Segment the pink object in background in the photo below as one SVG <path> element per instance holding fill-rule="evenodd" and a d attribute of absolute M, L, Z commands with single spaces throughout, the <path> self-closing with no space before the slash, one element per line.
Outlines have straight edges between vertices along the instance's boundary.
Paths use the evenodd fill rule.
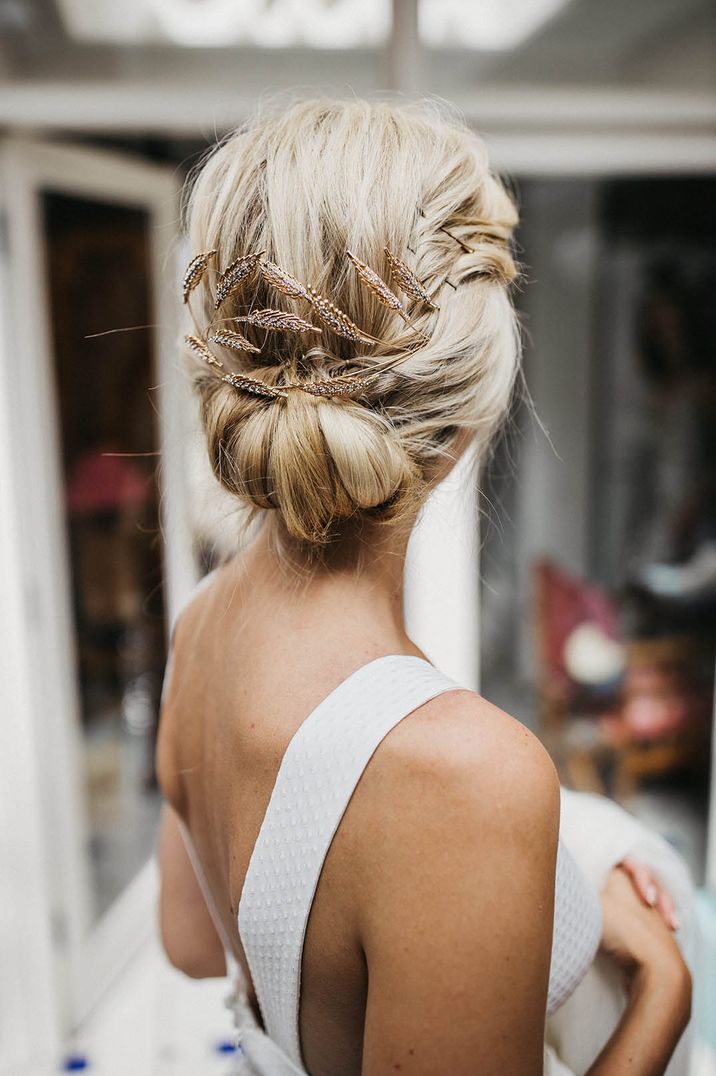
<path fill-rule="evenodd" d="M 148 501 L 151 491 L 151 477 L 133 462 L 125 457 L 109 454 L 113 449 L 109 446 L 103 446 L 85 453 L 76 460 L 71 471 L 67 488 L 67 508 L 71 515 L 90 515 L 103 511 L 118 511 L 140 507 Z"/>
<path fill-rule="evenodd" d="M 587 622 L 600 630 L 607 639 L 618 641 L 620 637 L 617 608 L 608 592 L 569 573 L 545 556 L 535 562 L 537 589 L 537 604 L 540 629 L 542 671 L 549 684 L 549 693 L 569 697 L 576 685 L 565 664 L 565 646 L 575 629 Z"/>

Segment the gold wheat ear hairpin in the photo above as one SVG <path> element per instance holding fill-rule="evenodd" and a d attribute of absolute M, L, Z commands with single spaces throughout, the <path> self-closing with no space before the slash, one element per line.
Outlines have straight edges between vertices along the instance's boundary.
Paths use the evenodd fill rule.
<path fill-rule="evenodd" d="M 284 389 L 277 386 L 272 386 L 261 380 L 244 374 L 232 372 L 226 375 L 221 379 L 234 387 L 250 394 L 270 398 L 287 398 L 288 394 Z"/>
<path fill-rule="evenodd" d="M 212 353 L 205 341 L 194 335 L 186 335 L 184 339 L 188 346 L 207 364 L 221 369 L 225 369 L 224 364 L 219 361 Z"/>
<path fill-rule="evenodd" d="M 287 397 L 287 393 L 280 387 L 270 385 L 262 380 L 239 372 L 228 371 L 222 362 L 214 356 L 205 341 L 193 335 L 188 335 L 183 338 L 189 347 L 205 362 L 209 365 L 224 371 L 224 375 L 218 379 L 231 385 L 236 388 L 248 393 L 268 398 Z"/>
<path fill-rule="evenodd" d="M 228 297 L 235 293 L 253 271 L 265 251 L 263 250 L 258 252 L 238 257 L 221 273 L 216 283 L 214 309 L 217 310 Z"/>
<path fill-rule="evenodd" d="M 186 304 L 191 293 L 201 281 L 207 269 L 209 260 L 217 254 L 217 250 L 213 249 L 208 251 L 200 253 L 191 259 L 185 271 L 182 284 L 183 302 Z"/>
<path fill-rule="evenodd" d="M 266 282 L 277 290 L 291 298 L 301 298 L 310 302 L 311 298 L 307 286 L 294 277 L 275 263 L 269 260 L 261 260 L 259 264 L 259 271 Z"/>
<path fill-rule="evenodd" d="M 252 353 L 261 353 L 261 348 L 253 344 L 241 333 L 230 329 L 219 329 L 212 331 L 209 335 L 209 340 L 221 346 L 235 350 L 244 351 Z"/>
<path fill-rule="evenodd" d="M 321 327 L 316 326 L 295 314 L 271 308 L 250 311 L 248 314 L 232 318 L 236 322 L 249 324 L 272 331 L 288 331 L 302 334 L 311 331 L 321 333 Z"/>
<path fill-rule="evenodd" d="M 388 247 L 384 247 L 384 251 L 389 263 L 391 276 L 400 290 L 414 300 L 422 302 L 434 310 L 439 310 L 422 283 L 406 264 L 390 251 Z"/>
<path fill-rule="evenodd" d="M 374 371 L 366 375 L 337 375 L 332 378 L 318 380 L 310 382 L 289 382 L 281 386 L 273 386 L 258 378 L 239 372 L 229 372 L 221 361 L 214 356 L 205 341 L 193 335 L 186 335 L 185 342 L 207 364 L 225 372 L 219 380 L 229 384 L 236 389 L 249 394 L 272 399 L 287 398 L 289 389 L 301 390 L 313 396 L 330 397 L 341 395 L 349 395 L 357 391 L 362 391 L 377 379 L 379 373 Z"/>
<path fill-rule="evenodd" d="M 282 293 L 293 299 L 303 299 L 311 305 L 316 316 L 335 333 L 355 343 L 378 344 L 382 341 L 359 328 L 346 314 L 327 299 L 319 294 L 313 287 L 304 284 L 281 267 L 270 261 L 260 261 L 259 270 L 266 282 Z"/>
<path fill-rule="evenodd" d="M 413 331 L 427 342 L 429 338 L 419 329 L 413 323 L 404 309 L 400 300 L 376 272 L 366 264 L 357 258 L 350 250 L 346 250 L 346 254 L 356 269 L 360 280 L 365 284 L 373 295 L 385 306 L 394 310 Z"/>
<path fill-rule="evenodd" d="M 335 377 L 309 382 L 290 382 L 284 387 L 300 389 L 313 396 L 332 397 L 340 395 L 349 395 L 358 390 L 362 391 L 376 380 L 377 374 L 373 373 L 365 376 L 355 375 L 339 375 Z"/>

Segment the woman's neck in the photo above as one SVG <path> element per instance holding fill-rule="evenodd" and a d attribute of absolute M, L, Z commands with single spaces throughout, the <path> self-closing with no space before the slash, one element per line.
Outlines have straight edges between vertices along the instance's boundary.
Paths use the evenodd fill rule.
<path fill-rule="evenodd" d="M 386 640 L 387 645 L 402 646 L 410 643 L 406 633 L 403 609 L 405 560 L 412 523 L 399 527 L 378 527 L 363 535 L 350 546 L 336 547 L 327 562 L 310 565 L 295 547 L 276 541 L 276 532 L 264 525 L 241 558 L 243 568 L 249 577 L 260 583 L 268 599 L 284 603 L 316 623 L 336 623 L 337 619 L 345 619 L 357 634 Z"/>

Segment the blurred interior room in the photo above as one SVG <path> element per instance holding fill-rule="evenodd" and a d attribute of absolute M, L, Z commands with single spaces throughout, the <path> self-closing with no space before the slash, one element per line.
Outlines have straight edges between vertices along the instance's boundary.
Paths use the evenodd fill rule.
<path fill-rule="evenodd" d="M 546 743 L 566 787 L 609 795 L 661 832 L 685 858 L 699 891 L 705 957 L 697 1004 L 693 1076 L 716 1074 L 716 770 L 713 765 L 716 616 L 716 12 L 710 0 L 128 0 L 0 0 L 0 768 L 0 847 L 4 862 L 0 918 L 0 1074 L 32 1076 L 83 1066 L 100 1075 L 225 1073 L 228 1030 L 216 1005 L 222 982 L 189 983 L 162 962 L 154 924 L 156 830 L 161 802 L 152 762 L 170 625 L 187 592 L 231 543 L 232 514 L 220 495 L 210 496 L 192 401 L 177 361 L 179 281 L 189 253 L 180 235 L 180 189 L 203 152 L 268 93 L 434 94 L 456 103 L 482 135 L 521 207 L 516 249 L 526 277 L 517 298 L 525 334 L 524 390 L 470 505 L 449 490 L 429 511 L 413 549 L 407 599 L 414 632 L 437 663 L 528 725 Z"/>

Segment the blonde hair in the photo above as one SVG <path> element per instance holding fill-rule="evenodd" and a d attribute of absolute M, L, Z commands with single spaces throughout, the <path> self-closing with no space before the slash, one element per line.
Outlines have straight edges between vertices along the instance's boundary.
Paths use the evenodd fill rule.
<path fill-rule="evenodd" d="M 222 362 L 271 385 L 280 385 L 288 369 L 304 379 L 362 372 L 401 354 L 404 361 L 379 375 L 357 398 L 342 394 L 326 398 L 295 390 L 276 400 L 241 392 L 192 355 L 194 376 L 212 467 L 221 484 L 255 513 L 275 512 L 284 533 L 313 554 L 367 521 L 390 525 L 415 513 L 442 472 L 461 431 L 473 431 L 481 458 L 509 405 L 519 363 L 519 331 L 507 284 L 517 273 L 507 244 L 518 215 L 505 187 L 491 171 L 483 141 L 442 103 L 427 99 L 401 103 L 316 99 L 260 108 L 254 117 L 216 144 L 188 177 L 183 208 L 191 255 L 216 249 L 214 267 L 190 297 L 195 318 L 206 326 L 214 318 L 216 273 L 241 255 L 258 251 L 330 300 L 381 344 L 358 344 L 325 330 L 317 337 L 238 326 L 262 352 L 242 354 L 220 348 Z M 416 349 L 416 333 L 361 284 L 345 253 L 348 248 L 386 280 L 391 278 L 385 247 L 409 265 L 439 309 L 417 302 L 408 307 L 411 320 L 430 340 Z M 259 278 L 221 306 L 222 319 L 245 308 L 277 308 L 307 316 L 306 310 Z"/>

